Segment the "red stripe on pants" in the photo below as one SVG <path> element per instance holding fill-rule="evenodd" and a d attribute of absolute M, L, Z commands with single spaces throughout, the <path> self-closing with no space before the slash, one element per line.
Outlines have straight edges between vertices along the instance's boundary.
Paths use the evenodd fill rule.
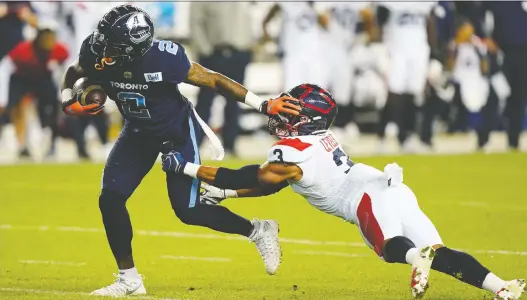
<path fill-rule="evenodd" d="M 378 223 L 372 210 L 372 205 L 370 196 L 367 194 L 365 192 L 358 206 L 357 211 L 357 216 L 359 223 L 360 229 L 363 235 L 367 240 L 373 247 L 378 256 L 382 257 L 382 249 L 384 238 L 382 231 Z"/>

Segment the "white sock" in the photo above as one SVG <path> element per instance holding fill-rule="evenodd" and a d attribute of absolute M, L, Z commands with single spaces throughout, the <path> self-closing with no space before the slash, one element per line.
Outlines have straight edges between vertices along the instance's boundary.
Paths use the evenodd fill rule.
<path fill-rule="evenodd" d="M 418 248 L 412 248 L 406 253 L 405 258 L 408 264 L 413 265 L 415 264 L 420 257 L 420 249 Z"/>
<path fill-rule="evenodd" d="M 119 275 L 126 278 L 138 278 L 140 277 L 138 272 L 136 268 L 134 266 L 133 268 L 127 269 L 120 269 L 119 271 Z"/>
<path fill-rule="evenodd" d="M 489 273 L 485 278 L 482 284 L 482 288 L 495 294 L 500 290 L 506 286 L 506 282 L 492 273 Z"/>

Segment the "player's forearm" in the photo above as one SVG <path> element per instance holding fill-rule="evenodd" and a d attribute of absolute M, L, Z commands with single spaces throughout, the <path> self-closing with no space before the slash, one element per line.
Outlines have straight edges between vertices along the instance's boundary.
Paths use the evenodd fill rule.
<path fill-rule="evenodd" d="M 62 76 L 61 87 L 61 91 L 63 91 L 66 89 L 71 89 L 76 81 L 80 78 L 84 76 L 82 69 L 79 67 L 77 62 L 75 62 L 69 66 L 66 70 L 63 77 Z"/>
<path fill-rule="evenodd" d="M 238 190 L 239 189 L 250 189 L 260 187 L 258 176 L 259 165 L 248 165 L 236 170 L 219 167 L 221 168 L 207 166 L 203 166 L 188 162 L 187 162 L 183 170 L 184 174 L 194 178 L 198 178 L 200 180 L 219 188 L 224 189 Z"/>
<path fill-rule="evenodd" d="M 289 185 L 286 181 L 279 184 L 271 185 L 260 186 L 256 188 L 248 189 L 242 189 L 236 190 L 236 197 L 258 197 L 271 195 L 276 193 L 280 191 L 284 188 Z"/>
<path fill-rule="evenodd" d="M 221 74 L 205 68 L 197 63 L 193 62 L 186 79 L 185 82 L 199 87 L 209 88 L 215 90 L 221 94 L 227 96 L 232 96 L 238 101 L 246 104 L 257 110 L 261 110 L 262 104 L 264 100 L 253 93 L 248 91 L 245 87 L 233 80 Z"/>
<path fill-rule="evenodd" d="M 257 110 L 261 110 L 262 103 L 264 102 L 264 99 L 247 90 L 244 86 L 229 78 L 221 74 L 216 73 L 216 77 L 215 82 L 216 90 L 223 95 L 229 96 L 233 96 L 237 101 L 248 105 Z"/>
<path fill-rule="evenodd" d="M 236 190 L 236 192 L 237 198 L 242 198 L 257 197 L 266 196 L 267 194 L 260 188 L 256 188 L 252 189 L 242 189 Z"/>
<path fill-rule="evenodd" d="M 217 167 L 201 166 L 200 165 L 195 176 L 200 180 L 212 185 L 214 183 L 218 169 Z"/>

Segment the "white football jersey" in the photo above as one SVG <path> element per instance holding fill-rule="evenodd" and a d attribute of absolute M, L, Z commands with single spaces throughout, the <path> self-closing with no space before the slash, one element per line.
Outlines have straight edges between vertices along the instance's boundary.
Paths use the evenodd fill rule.
<path fill-rule="evenodd" d="M 295 192 L 301 195 L 313 206 L 322 211 L 354 223 L 356 206 L 367 184 L 387 182 L 386 178 L 383 172 L 372 167 L 360 163 L 354 164 L 349 158 L 333 134 L 329 131 L 322 135 L 301 136 L 293 138 L 284 138 L 273 145 L 268 154 L 268 162 L 291 163 L 301 168 L 303 173 L 301 180 L 296 182 L 290 181 L 290 185 Z"/>
<path fill-rule="evenodd" d="M 396 46 L 407 48 L 421 45 L 425 46 L 428 44 L 427 39 L 427 23 L 430 13 L 436 2 L 418 2 L 383 2 L 378 4 L 384 6 L 390 11 L 390 13 L 387 22 L 384 26 L 384 40 L 389 47 L 398 47 Z"/>
<path fill-rule="evenodd" d="M 313 6 L 306 2 L 278 2 L 282 11 L 282 26 L 280 38 L 280 42 L 282 49 L 286 55 L 300 55 L 307 52 L 311 55 L 311 50 L 315 49 L 316 50 L 320 36 L 320 27 L 318 23 L 318 15 Z"/>
<path fill-rule="evenodd" d="M 330 18 L 327 30 L 329 37 L 329 41 L 332 47 L 340 45 L 348 49 L 352 46 L 359 21 L 360 21 L 360 14 L 362 10 L 369 6 L 369 2 L 317 2 L 317 10 L 319 11 L 330 12 Z"/>

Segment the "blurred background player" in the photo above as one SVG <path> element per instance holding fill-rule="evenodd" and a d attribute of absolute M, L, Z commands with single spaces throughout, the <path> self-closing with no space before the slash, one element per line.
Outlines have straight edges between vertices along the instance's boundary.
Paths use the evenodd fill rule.
<path fill-rule="evenodd" d="M 30 155 L 26 143 L 26 112 L 24 98 L 29 95 L 35 97 L 41 126 L 49 128 L 51 132 L 51 141 L 48 156 L 53 155 L 55 150 L 55 142 L 58 135 L 58 127 L 59 95 L 56 79 L 61 71 L 60 66 L 65 62 L 69 55 L 66 46 L 57 41 L 55 32 L 56 24 L 50 22 L 47 26 L 42 24 L 34 40 L 21 42 L 3 58 L 0 64 L 0 103 L 5 103 L 8 98 L 7 105 L 1 117 L 6 118 L 11 115 L 16 130 L 20 152 L 20 156 L 26 157 Z"/>
<path fill-rule="evenodd" d="M 26 23 L 33 27 L 37 27 L 37 17 L 33 11 L 31 6 L 30 1 L 0 1 L 0 36 L 2 37 L 2 41 L 0 44 L 0 60 L 4 56 L 18 44 L 24 40 L 24 30 Z"/>
<path fill-rule="evenodd" d="M 282 90 L 291 88 L 301 83 L 306 82 L 318 84 L 324 84 L 325 78 L 324 60 L 320 58 L 324 56 L 324 47 L 321 42 L 321 37 L 323 28 L 321 15 L 315 8 L 314 2 L 310 1 L 303 2 L 280 2 L 272 6 L 264 19 L 262 26 L 264 41 L 271 39 L 268 29 L 268 24 L 272 20 L 281 12 L 282 24 L 279 39 L 279 44 L 284 80 L 284 85 Z"/>
<path fill-rule="evenodd" d="M 472 6 L 472 10 L 480 13 L 479 20 L 485 20 L 485 12 L 490 12 L 493 20 L 493 26 L 491 32 L 491 37 L 498 47 L 502 50 L 504 55 L 503 70 L 505 76 L 510 86 L 510 95 L 507 100 L 507 105 L 505 111 L 505 115 L 507 122 L 508 145 L 510 149 L 517 150 L 519 147 L 519 139 L 525 115 L 525 107 L 527 99 L 527 31 L 524 29 L 527 24 L 527 6 L 526 2 L 516 1 L 507 2 L 481 1 L 481 9 L 477 9 L 476 3 Z M 482 23 L 476 23 L 478 27 L 480 34 L 487 37 L 480 27 Z"/>
<path fill-rule="evenodd" d="M 356 34 L 359 30 L 359 24 L 362 29 L 371 27 L 372 19 L 372 14 L 369 2 L 317 2 L 316 6 L 321 15 L 321 24 L 325 29 L 321 31 L 321 37 L 320 41 L 324 66 L 324 70 L 326 78 L 324 83 L 333 94 L 339 106 L 340 113 L 335 122 L 334 132 L 345 142 L 349 137 L 355 137 L 359 134 L 358 129 L 355 123 L 350 123 L 353 115 L 353 108 L 351 104 L 352 98 L 352 90 L 354 79 L 353 72 L 354 70 L 350 60 L 351 51 L 354 46 L 360 43 L 356 38 Z"/>
<path fill-rule="evenodd" d="M 252 54 L 251 49 L 253 43 L 252 28 L 246 25 L 250 23 L 250 16 L 247 12 L 250 4 L 246 2 L 225 2 L 209 3 L 192 2 L 190 11 L 191 29 L 191 43 L 198 55 L 200 64 L 207 68 L 214 70 L 225 75 L 239 83 L 243 84 L 245 79 L 245 73 L 247 66 L 251 61 Z M 224 109 L 224 124 L 221 131 L 226 154 L 230 156 L 236 155 L 235 144 L 239 131 L 239 122 L 240 108 L 237 102 L 232 99 L 227 99 Z M 200 88 L 197 98 L 196 110 L 205 122 L 209 122 L 213 100 L 218 95 L 215 91 L 205 88 Z M 203 137 L 199 137 L 198 146 L 202 143 Z"/>
<path fill-rule="evenodd" d="M 384 148 L 383 142 L 386 126 L 390 121 L 394 121 L 398 128 L 398 140 L 403 149 L 410 150 L 406 143 L 410 133 L 414 130 L 416 118 L 416 100 L 422 100 L 426 82 L 430 52 L 430 43 L 434 43 L 433 20 L 430 16 L 434 2 L 379 2 L 377 9 L 377 19 L 382 39 L 388 49 L 390 61 L 390 65 L 387 78 L 387 82 L 389 94 L 386 104 L 382 112 L 377 134 L 381 140 L 380 151 Z"/>

